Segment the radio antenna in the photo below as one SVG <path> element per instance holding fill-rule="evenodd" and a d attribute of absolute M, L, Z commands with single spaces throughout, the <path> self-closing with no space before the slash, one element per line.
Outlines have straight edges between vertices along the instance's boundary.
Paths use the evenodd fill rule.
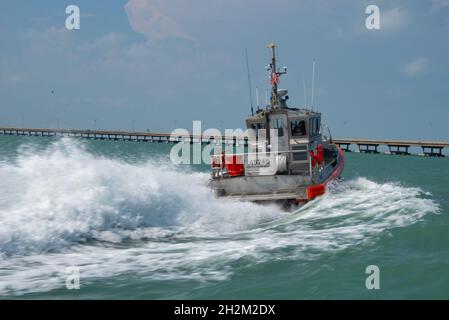
<path fill-rule="evenodd" d="M 315 79 L 315 60 L 313 60 L 312 67 L 312 83 L 311 100 L 311 107 L 313 111 L 314 103 L 314 95 Z"/>
<path fill-rule="evenodd" d="M 304 106 L 307 107 L 307 101 L 306 86 L 305 77 L 303 72 L 302 75 L 303 86 L 304 96 Z"/>
<path fill-rule="evenodd" d="M 250 74 L 248 58 L 247 48 L 245 48 L 245 54 L 246 64 L 247 72 L 248 84 L 250 100 L 251 110 L 251 114 L 254 115 L 253 105 L 251 85 L 251 81 Z"/>
<path fill-rule="evenodd" d="M 259 110 L 259 105 L 260 107 L 259 100 L 259 89 L 256 85 L 256 102 L 257 110 Z"/>

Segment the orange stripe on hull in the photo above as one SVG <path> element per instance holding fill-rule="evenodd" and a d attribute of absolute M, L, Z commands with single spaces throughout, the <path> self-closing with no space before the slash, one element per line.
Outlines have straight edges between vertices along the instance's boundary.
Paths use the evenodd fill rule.
<path fill-rule="evenodd" d="M 325 193 L 326 189 L 324 184 L 321 184 L 317 185 L 311 186 L 306 189 L 307 193 L 307 198 L 308 200 L 312 200 L 318 196 L 322 195 Z"/>
<path fill-rule="evenodd" d="M 344 168 L 345 163 L 345 159 L 344 154 L 340 147 L 337 147 L 340 154 L 341 160 L 338 166 L 330 176 L 321 184 L 311 186 L 306 188 L 307 200 L 309 201 L 314 199 L 318 196 L 325 194 L 327 184 L 331 181 L 339 178 Z"/>

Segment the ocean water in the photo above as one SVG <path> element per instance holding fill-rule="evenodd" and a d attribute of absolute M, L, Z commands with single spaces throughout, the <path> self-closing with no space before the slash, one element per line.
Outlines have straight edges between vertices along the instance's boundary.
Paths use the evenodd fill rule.
<path fill-rule="evenodd" d="M 169 160 L 170 144 L 160 144 L 26 137 L 0 136 L 0 298 L 153 299 L 382 299 L 449 298 L 449 159 L 347 153 L 344 181 L 332 187 L 328 194 L 292 212 L 287 212 L 277 207 L 215 199 L 208 188 L 208 166 L 172 165 Z M 369 290 L 365 287 L 366 269 L 370 265 L 378 265 L 380 272 L 380 290 Z M 66 267 L 79 267 L 80 290 L 66 289 Z"/>

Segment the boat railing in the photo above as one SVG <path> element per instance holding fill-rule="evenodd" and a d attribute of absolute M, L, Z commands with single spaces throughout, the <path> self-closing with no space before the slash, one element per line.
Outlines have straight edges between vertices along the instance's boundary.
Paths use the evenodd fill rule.
<path fill-rule="evenodd" d="M 312 167 L 312 163 L 309 149 L 305 149 L 303 150 L 273 151 L 247 152 L 245 153 L 224 153 L 211 155 L 211 160 L 212 178 L 226 177 L 230 177 L 238 175 L 273 175 L 279 173 L 287 173 L 287 162 L 294 157 L 289 155 L 300 154 L 306 154 L 305 160 L 300 162 L 308 167 L 304 172 L 310 176 L 312 176 L 314 171 Z"/>

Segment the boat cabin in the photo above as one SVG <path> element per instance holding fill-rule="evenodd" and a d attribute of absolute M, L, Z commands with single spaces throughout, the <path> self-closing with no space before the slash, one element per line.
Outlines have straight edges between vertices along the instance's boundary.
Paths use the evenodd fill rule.
<path fill-rule="evenodd" d="M 251 129 L 256 137 L 253 142 L 248 144 L 248 153 L 260 151 L 262 146 L 258 139 L 265 138 L 269 146 L 272 144 L 271 138 L 269 133 L 271 129 L 276 129 L 277 139 L 277 152 L 284 155 L 288 163 L 288 173 L 293 174 L 309 170 L 309 160 L 308 151 L 316 149 L 316 146 L 321 143 L 321 113 L 307 109 L 293 108 L 289 108 L 286 104 L 286 99 L 282 99 L 283 103 L 278 106 L 269 106 L 264 110 L 260 110 L 246 119 L 247 129 Z"/>

